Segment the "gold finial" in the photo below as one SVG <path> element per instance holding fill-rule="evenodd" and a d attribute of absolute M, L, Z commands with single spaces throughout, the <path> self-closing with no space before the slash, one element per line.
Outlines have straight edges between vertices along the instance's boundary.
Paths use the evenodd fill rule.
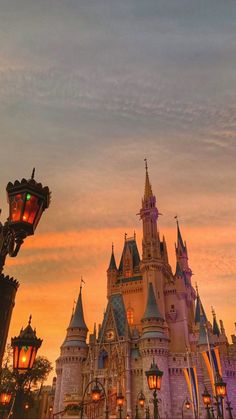
<path fill-rule="evenodd" d="M 216 314 L 214 309 L 212 305 L 211 308 L 211 309 L 213 317 L 216 317 Z"/>
<path fill-rule="evenodd" d="M 134 229 L 134 238 L 136 241 L 136 231 Z"/>
<path fill-rule="evenodd" d="M 112 241 L 112 253 L 114 253 L 114 243 Z"/>
<path fill-rule="evenodd" d="M 28 325 L 31 325 L 32 315 L 30 314 L 29 318 Z"/>
<path fill-rule="evenodd" d="M 126 242 L 127 239 L 127 234 L 126 232 L 124 236 Z"/>
<path fill-rule="evenodd" d="M 195 285 L 197 296 L 198 298 L 199 294 L 198 285 L 196 281 Z"/>
<path fill-rule="evenodd" d="M 35 168 L 33 168 L 31 176 L 31 180 L 34 180 L 35 172 Z"/>

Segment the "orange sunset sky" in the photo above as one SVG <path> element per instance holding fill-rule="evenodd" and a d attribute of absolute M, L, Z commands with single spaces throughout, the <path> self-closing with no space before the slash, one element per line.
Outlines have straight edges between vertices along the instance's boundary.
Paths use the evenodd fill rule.
<path fill-rule="evenodd" d="M 16 259 L 8 258 L 4 272 L 20 280 L 9 336 L 17 335 L 32 313 L 32 323 L 43 343 L 39 353 L 46 356 L 54 363 L 64 338 L 74 302 L 78 295 L 81 275 L 85 281 L 83 296 L 86 323 L 91 331 L 94 322 L 101 322 L 106 304 L 106 273 L 113 241 L 117 263 L 120 257 L 125 233 L 130 237 L 135 229 L 141 254 L 142 226 L 138 218 L 144 187 L 144 157 L 148 160 L 150 178 L 160 212 L 159 231 L 166 236 L 171 265 L 175 269 L 174 243 L 176 239 L 176 229 L 174 217 L 178 213 L 182 234 L 187 243 L 190 263 L 207 314 L 211 319 L 211 305 L 215 309 L 218 319 L 223 319 L 228 336 L 234 333 L 236 282 L 236 170 L 236 38 L 235 31 L 236 3 L 217 0 L 202 1 L 188 0 L 147 0 L 143 2 L 136 0 L 96 0 L 50 0 L 21 0 L 3 0 L 1 4 L 0 27 L 1 47 L 0 58 L 0 132 L 1 162 L 0 178 L 1 222 L 6 219 L 8 211 L 5 195 L 5 187 L 9 181 L 30 176 L 32 168 L 36 167 L 35 179 L 50 187 L 52 194 L 52 204 L 44 214 L 34 236 L 27 239 Z"/>

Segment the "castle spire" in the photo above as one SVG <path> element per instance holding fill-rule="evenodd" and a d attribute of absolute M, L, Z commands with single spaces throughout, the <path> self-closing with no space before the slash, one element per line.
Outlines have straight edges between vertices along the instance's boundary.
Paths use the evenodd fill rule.
<path fill-rule="evenodd" d="M 186 284 L 191 284 L 192 271 L 191 270 L 188 263 L 188 254 L 187 249 L 186 242 L 183 241 L 182 235 L 180 229 L 178 218 L 179 217 L 175 216 L 177 229 L 177 244 L 175 245 L 176 257 L 176 263 L 177 261 L 176 269 L 176 273 L 180 273 L 181 270 L 186 281 Z"/>
<path fill-rule="evenodd" d="M 112 251 L 109 265 L 108 270 L 109 271 L 113 270 L 117 270 L 117 269 L 114 253 L 114 245 L 112 242 Z"/>
<path fill-rule="evenodd" d="M 160 319 L 164 320 L 159 310 L 153 288 L 153 284 L 150 282 L 149 281 L 148 288 L 148 292 L 146 308 L 145 312 L 143 316 L 142 320 L 153 319 Z"/>
<path fill-rule="evenodd" d="M 144 198 L 145 200 L 151 197 L 153 197 L 152 189 L 151 184 L 149 178 L 148 169 L 147 160 L 146 158 L 144 159 L 145 163 L 145 173 L 146 171 L 145 181 Z"/>
<path fill-rule="evenodd" d="M 198 286 L 196 284 L 196 291 L 197 295 L 196 300 L 195 317 L 195 324 L 200 324 L 201 322 L 205 324 L 207 323 L 207 317 L 201 301 L 198 290 Z"/>
<path fill-rule="evenodd" d="M 217 322 L 216 315 L 214 308 L 212 307 L 213 323 L 213 335 L 217 335 L 219 338 L 220 332 L 220 330 Z"/>
<path fill-rule="evenodd" d="M 179 225 L 178 218 L 179 217 L 175 216 L 177 227 L 177 248 L 181 249 L 183 251 L 181 252 L 186 252 L 186 246 L 183 241 Z"/>
<path fill-rule="evenodd" d="M 84 282 L 81 278 L 81 282 L 79 296 L 77 302 L 72 319 L 71 320 L 69 326 L 69 328 L 79 328 L 84 330 L 88 330 L 87 326 L 84 319 L 83 307 L 82 300 L 82 281 Z"/>

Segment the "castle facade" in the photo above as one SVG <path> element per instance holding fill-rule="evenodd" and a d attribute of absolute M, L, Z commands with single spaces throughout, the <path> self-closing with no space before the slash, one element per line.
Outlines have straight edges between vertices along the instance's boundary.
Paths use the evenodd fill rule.
<path fill-rule="evenodd" d="M 236 338 L 229 344 L 222 321 L 218 323 L 214 311 L 211 322 L 207 317 L 198 292 L 193 287 L 191 281 L 192 273 L 189 263 L 187 246 L 182 237 L 179 225 L 177 220 L 176 267 L 174 274 L 169 263 L 165 238 L 160 237 L 158 226 L 159 213 L 146 166 L 144 194 L 139 214 L 143 225 L 142 256 L 140 256 L 135 237 L 125 237 L 123 250 L 119 265 L 117 265 L 113 247 L 107 274 L 107 305 L 102 324 L 87 337 L 88 329 L 84 318 L 82 300 L 82 287 L 62 345 L 60 355 L 56 362 L 56 370 L 57 378 L 54 405 L 54 418 L 76 418 L 76 406 L 83 400 L 83 418 L 105 418 L 106 406 L 111 419 L 118 417 L 116 401 L 117 394 L 121 392 L 124 396 L 124 405 L 122 409 L 122 418 L 153 418 L 153 396 L 148 387 L 145 373 L 154 361 L 163 373 L 161 389 L 157 394 L 159 414 L 162 419 L 195 418 L 206 418 L 206 410 L 201 396 L 205 389 L 214 397 L 216 380 L 220 377 L 227 383 L 228 404 L 224 400 L 223 407 L 225 418 L 236 415 Z M 99 403 L 91 403 L 91 390 L 97 378 L 102 385 L 107 398 L 102 397 Z M 139 406 L 140 393 L 145 396 L 145 407 Z M 77 412 L 77 418 L 81 417 L 81 413 Z M 187 409 L 186 401 L 191 403 Z M 230 414 L 229 406 L 234 409 Z"/>

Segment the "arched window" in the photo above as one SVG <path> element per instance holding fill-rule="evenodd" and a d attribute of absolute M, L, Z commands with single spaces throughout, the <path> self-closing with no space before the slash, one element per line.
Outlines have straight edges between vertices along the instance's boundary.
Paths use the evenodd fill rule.
<path fill-rule="evenodd" d="M 100 369 L 107 368 L 108 364 L 108 354 L 104 349 L 99 353 L 98 362 L 98 368 Z"/>
<path fill-rule="evenodd" d="M 134 321 L 134 310 L 132 308 L 128 308 L 127 311 L 127 320 L 129 325 L 132 325 Z"/>

